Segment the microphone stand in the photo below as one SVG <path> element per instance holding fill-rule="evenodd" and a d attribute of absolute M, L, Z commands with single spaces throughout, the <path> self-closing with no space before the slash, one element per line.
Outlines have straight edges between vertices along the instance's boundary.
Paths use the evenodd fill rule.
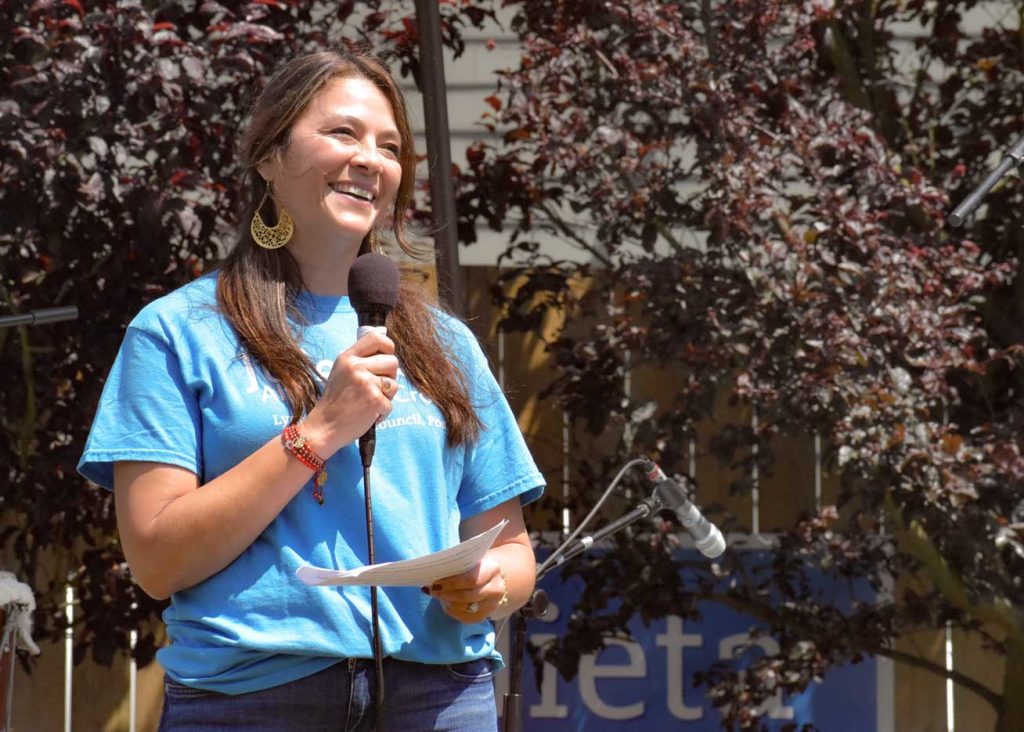
<path fill-rule="evenodd" d="M 960 227 L 973 210 L 978 207 L 985 196 L 1011 167 L 1024 163 L 1024 137 L 1021 137 L 1009 151 L 1006 156 L 996 168 L 986 177 L 984 181 L 967 196 L 954 210 L 949 216 L 947 220 L 952 227 Z"/>
<path fill-rule="evenodd" d="M 0 721 L 0 732 L 10 731 L 13 711 L 13 699 L 15 675 L 15 663 L 17 659 L 17 646 L 18 634 L 15 628 L 14 620 L 17 612 L 9 612 L 2 628 L 2 639 L 0 639 L 0 652 L 10 650 L 10 665 L 6 679 L 5 688 L 0 689 L 0 694 L 3 694 L 6 712 L 4 719 Z M 41 309 L 14 315 L 0 316 L 0 329 L 29 325 L 40 325 L 78 319 L 78 307 L 70 306 Z"/>
<path fill-rule="evenodd" d="M 0 328 L 13 327 L 25 325 L 38 325 L 78 319 L 78 307 L 70 307 L 62 307 L 41 309 L 22 314 L 5 316 L 0 317 Z"/>
<path fill-rule="evenodd" d="M 539 588 L 534 590 L 529 601 L 512 615 L 511 652 L 509 658 L 509 690 L 503 698 L 503 732 L 522 732 L 522 657 L 525 646 L 526 622 L 527 617 L 544 617 L 549 605 L 549 599 L 545 591 Z M 538 567 L 536 578 L 538 582 L 554 568 L 590 549 L 597 542 L 638 521 L 650 517 L 665 506 L 656 490 L 650 497 L 644 500 L 633 510 L 590 535 L 573 541 L 554 564 Z"/>

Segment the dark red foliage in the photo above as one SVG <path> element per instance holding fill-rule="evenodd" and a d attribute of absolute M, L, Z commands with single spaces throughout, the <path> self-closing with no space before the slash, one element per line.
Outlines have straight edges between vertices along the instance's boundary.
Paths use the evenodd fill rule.
<path fill-rule="evenodd" d="M 366 43 L 390 56 L 395 70 L 415 69 L 415 47 L 408 44 L 414 11 L 410 4 L 377 0 L 360 3 L 362 24 L 350 24 L 354 2 L 301 2 L 294 0 L 153 2 L 137 0 L 0 2 L 0 300 L 4 314 L 75 304 L 81 313 L 77 322 L 0 332 L 0 370 L 5 379 L 0 410 L 2 476 L 0 546 L 12 550 L 20 577 L 37 592 L 36 635 L 44 640 L 62 637 L 64 585 L 70 578 L 83 611 L 76 614 L 78 659 L 88 650 L 103 663 L 128 646 L 128 634 L 161 609 L 132 583 L 115 539 L 111 495 L 87 488 L 75 470 L 100 392 L 128 321 L 145 303 L 199 275 L 233 240 L 236 181 L 241 177 L 234 150 L 253 94 L 281 59 L 336 43 Z M 489 11 L 447 5 L 441 8 L 445 43 L 461 52 L 461 29 L 490 17 Z M 153 636 L 140 638 L 136 654 L 145 663 L 155 653 Z"/>
<path fill-rule="evenodd" d="M 1024 319 L 1017 255 L 1024 246 L 1024 197 L 1018 178 L 1008 177 L 964 236 L 945 227 L 945 214 L 992 168 L 993 156 L 1024 133 L 1020 19 L 1007 2 L 1005 18 L 990 11 L 977 35 L 967 35 L 960 18 L 976 3 L 680 2 L 509 2 L 526 52 L 519 67 L 503 74 L 485 121 L 505 134 L 502 145 L 479 144 L 471 152 L 459 199 L 463 237 L 472 242 L 475 223 L 513 229 L 505 290 L 496 289 L 510 330 L 534 328 L 549 307 L 568 310 L 570 327 L 549 344 L 559 374 L 551 389 L 590 432 L 621 433 L 620 449 L 577 485 L 576 500 L 588 506 L 588 487 L 603 486 L 629 453 L 657 454 L 683 472 L 682 440 L 709 416 L 721 389 L 758 412 L 757 431 L 748 423 L 725 428 L 716 443 L 733 465 L 756 444 L 759 469 L 772 469 L 767 439 L 776 434 L 829 436 L 832 466 L 843 476 L 842 528 L 827 516 L 809 517 L 781 537 L 774 572 L 744 582 L 737 555 L 716 571 L 737 578 L 736 589 L 718 599 L 762 618 L 779 638 L 782 649 L 741 680 L 730 667 L 703 677 L 732 724 L 757 726 L 757 704 L 777 690 L 798 690 L 836 664 L 888 650 L 902 629 L 920 623 L 976 628 L 990 606 L 1019 607 L 1024 603 L 1024 467 L 1019 444 L 1024 415 L 1019 365 Z M 821 570 L 888 588 L 902 574 L 916 572 L 935 590 L 923 601 L 910 593 L 858 609 L 851 618 L 805 594 L 795 577 Z M 657 614 L 665 589 L 640 587 L 618 559 L 590 573 L 581 617 L 599 616 L 604 603 L 628 586 L 636 612 Z M 626 351 L 632 364 L 655 364 L 679 376 L 653 410 L 626 392 Z M 548 658 L 563 670 L 607 634 L 626 631 L 622 620 L 597 633 L 579 631 L 548 650 Z M 586 265 L 544 259 L 543 239 L 572 244 Z M 892 539 L 903 525 L 923 531 L 926 549 L 911 551 Z M 578 301 L 567 284 L 582 275 L 604 283 Z M 948 576 L 927 561 L 931 548 L 944 560 Z"/>

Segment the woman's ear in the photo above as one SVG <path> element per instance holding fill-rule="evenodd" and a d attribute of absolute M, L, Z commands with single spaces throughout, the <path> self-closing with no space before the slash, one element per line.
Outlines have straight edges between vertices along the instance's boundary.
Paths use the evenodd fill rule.
<path fill-rule="evenodd" d="M 266 183 L 273 184 L 274 180 L 281 176 L 282 170 L 282 157 L 280 148 L 275 148 L 261 161 L 256 166 L 256 170 Z"/>
<path fill-rule="evenodd" d="M 272 183 L 274 179 L 277 167 L 271 159 L 266 159 L 256 166 L 256 170 L 264 181 L 268 183 Z"/>

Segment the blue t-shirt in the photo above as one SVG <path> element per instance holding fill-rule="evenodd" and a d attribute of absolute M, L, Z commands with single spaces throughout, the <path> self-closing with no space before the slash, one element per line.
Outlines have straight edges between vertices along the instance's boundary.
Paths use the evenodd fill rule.
<path fill-rule="evenodd" d="M 353 442 L 328 459 L 324 505 L 317 505 L 308 483 L 240 556 L 224 569 L 199 584 L 174 594 L 164 616 L 171 643 L 156 656 L 169 675 L 179 682 L 224 693 L 242 693 L 286 683 L 318 671 L 344 658 L 372 656 L 369 588 L 307 587 L 294 576 L 304 564 L 340 569 L 367 565 L 364 492 L 358 448 Z M 111 489 L 115 461 L 153 461 L 186 467 L 207 484 L 280 433 L 291 417 L 279 385 L 248 359 L 233 329 L 215 306 L 216 274 L 209 274 L 147 305 L 131 323 L 105 386 L 79 469 L 86 478 Z M 394 561 L 438 551 L 459 542 L 459 522 L 518 496 L 524 504 L 539 497 L 545 483 L 529 454 L 515 420 L 473 335 L 461 322 L 439 313 L 440 332 L 449 358 L 464 370 L 483 429 L 475 443 L 448 448 L 442 412 L 400 372 L 391 414 L 377 425 L 377 447 L 371 472 L 376 562 Z M 414 587 L 386 587 L 379 590 L 380 629 L 384 655 L 427 664 L 455 663 L 489 656 L 500 662 L 490 621 L 467 626 L 447 616 L 437 602 Z M 303 294 L 298 303 L 307 320 L 300 344 L 326 378 L 337 355 L 356 340 L 357 318 L 347 298 Z"/>

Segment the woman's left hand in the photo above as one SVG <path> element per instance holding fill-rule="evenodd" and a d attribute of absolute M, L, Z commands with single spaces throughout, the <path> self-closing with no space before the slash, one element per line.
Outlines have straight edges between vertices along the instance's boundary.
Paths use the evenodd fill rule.
<path fill-rule="evenodd" d="M 476 566 L 466 572 L 438 580 L 430 587 L 422 588 L 440 603 L 445 613 L 462 623 L 471 624 L 481 622 L 496 610 L 507 590 L 506 579 L 502 576 L 500 563 L 488 552 Z"/>

